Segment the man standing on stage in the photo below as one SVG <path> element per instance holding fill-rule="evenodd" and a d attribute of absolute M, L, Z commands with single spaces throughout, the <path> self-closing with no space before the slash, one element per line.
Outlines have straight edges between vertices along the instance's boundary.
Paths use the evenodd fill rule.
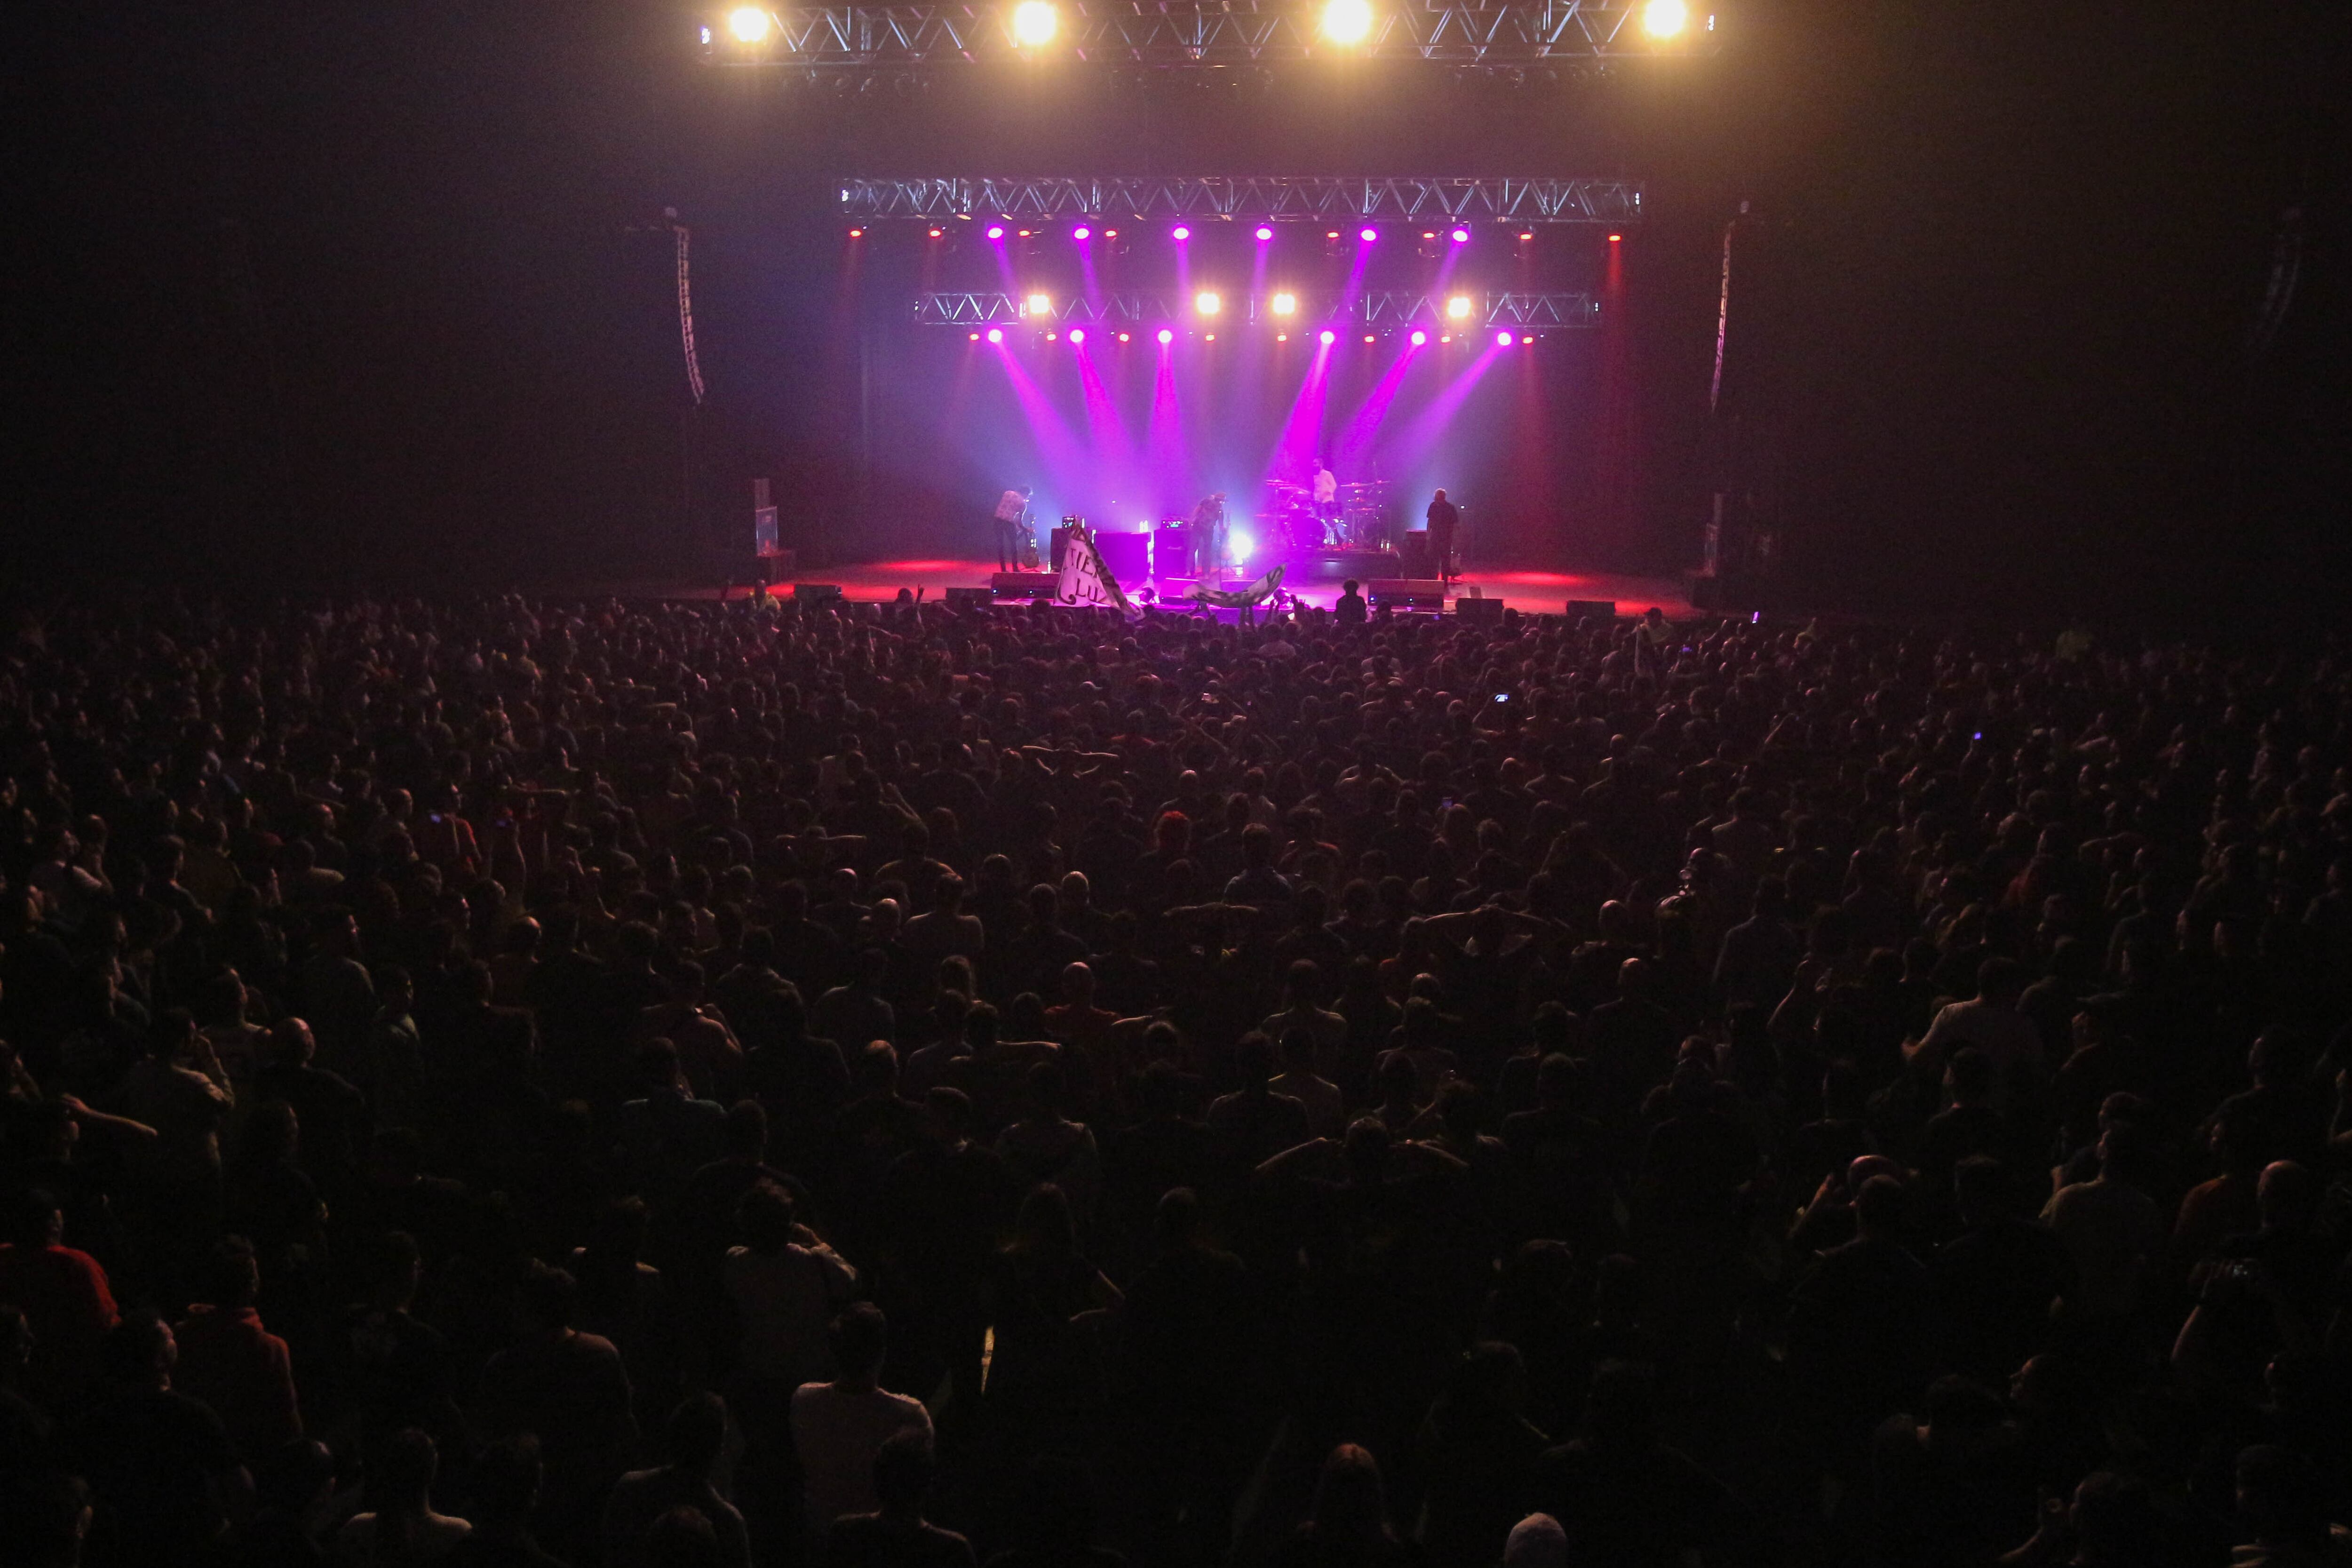
<path fill-rule="evenodd" d="M 1023 546 L 1028 529 L 1027 515 L 1033 488 L 1025 486 L 1003 492 L 994 510 L 993 517 L 1000 572 L 1019 570 L 1025 553 Z"/>
<path fill-rule="evenodd" d="M 1452 581 L 1455 575 L 1454 552 L 1460 511 L 1448 499 L 1444 489 L 1438 489 L 1425 513 L 1430 549 L 1442 581 Z"/>
<path fill-rule="evenodd" d="M 1328 538 L 1329 527 L 1339 517 L 1338 481 L 1326 458 L 1318 458 L 1312 482 L 1312 505 L 1315 517 L 1325 525 Z"/>
<path fill-rule="evenodd" d="M 1227 522 L 1223 492 L 1217 492 L 1202 499 L 1196 508 L 1191 529 L 1193 576 L 1199 578 L 1211 576 L 1223 565 L 1226 548 Z"/>

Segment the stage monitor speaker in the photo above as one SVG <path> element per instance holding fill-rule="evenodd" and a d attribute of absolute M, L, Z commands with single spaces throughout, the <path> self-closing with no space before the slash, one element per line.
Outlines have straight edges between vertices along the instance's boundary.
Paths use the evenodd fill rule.
<path fill-rule="evenodd" d="M 1445 586 L 1441 581 L 1433 578 L 1377 579 L 1364 584 L 1367 596 L 1375 607 L 1391 606 L 1399 609 L 1443 609 L 1445 600 Z"/>
<path fill-rule="evenodd" d="M 1469 597 L 1456 597 L 1454 603 L 1454 615 L 1464 625 L 1488 628 L 1498 627 L 1503 624 L 1505 605 L 1500 598 Z"/>
<path fill-rule="evenodd" d="M 1058 574 L 1046 572 L 1024 572 L 1020 573 L 997 573 L 991 576 L 990 588 L 993 597 L 1000 599 L 1052 599 L 1058 585 Z"/>
<path fill-rule="evenodd" d="M 1615 601 L 1570 600 L 1565 604 L 1565 616 L 1572 622 L 1589 619 L 1605 622 L 1614 621 L 1616 615 Z"/>
<path fill-rule="evenodd" d="M 794 583 L 792 595 L 796 602 L 812 604 L 836 603 L 843 599 L 843 588 L 837 584 L 806 583 Z"/>
<path fill-rule="evenodd" d="M 1139 531 L 1106 531 L 1096 534 L 1096 542 L 1103 563 L 1114 578 L 1123 584 L 1137 584 L 1150 575 L 1150 535 Z"/>
<path fill-rule="evenodd" d="M 949 586 L 944 589 L 944 601 L 950 611 L 962 611 L 985 607 L 993 602 L 993 595 L 989 587 Z"/>

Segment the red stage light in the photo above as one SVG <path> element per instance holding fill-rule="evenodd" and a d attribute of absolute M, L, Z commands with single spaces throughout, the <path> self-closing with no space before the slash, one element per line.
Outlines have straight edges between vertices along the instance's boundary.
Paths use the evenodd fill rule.
<path fill-rule="evenodd" d="M 852 228 L 848 233 L 848 237 L 853 239 L 862 238 L 865 231 L 861 228 Z"/>
<path fill-rule="evenodd" d="M 1622 242 L 1622 234 L 1612 232 L 1607 237 L 1610 244 L 1616 244 Z"/>
<path fill-rule="evenodd" d="M 1531 242 L 1535 237 L 1533 231 L 1524 231 L 1517 237 L 1521 242 Z"/>
<path fill-rule="evenodd" d="M 936 226 L 929 230 L 929 238 L 937 239 L 943 237 L 943 230 Z"/>

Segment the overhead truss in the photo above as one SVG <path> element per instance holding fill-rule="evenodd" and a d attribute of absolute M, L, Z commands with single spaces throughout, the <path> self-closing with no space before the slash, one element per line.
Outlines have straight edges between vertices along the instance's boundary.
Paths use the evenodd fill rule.
<path fill-rule="evenodd" d="M 1200 68 L 1297 60 L 1416 60 L 1492 68 L 1589 63 L 1662 51 L 1636 20 L 1642 0 L 1546 0 L 1512 4 L 1419 2 L 1375 5 L 1371 35 L 1359 45 L 1335 46 L 1320 34 L 1321 0 L 1059 0 L 1060 26 L 1049 45 L 1024 48 L 1013 38 L 1012 0 L 1003 4 L 865 5 L 773 7 L 771 26 L 755 45 L 736 42 L 723 16 L 711 15 L 702 29 L 706 58 L 713 64 L 842 70 L 1058 59 L 1151 68 Z M 1686 32 L 1665 48 L 1705 51 L 1715 41 L 1715 17 L 1696 5 Z"/>
<path fill-rule="evenodd" d="M 1231 177 L 861 178 L 844 181 L 840 188 L 844 216 L 856 220 L 1007 218 L 1258 219 L 1280 221 L 1496 221 L 1522 224 L 1633 223 L 1642 216 L 1643 186 L 1639 181 L 1604 178 L 1253 176 Z"/>
<path fill-rule="evenodd" d="M 1593 295 L 1583 291 L 1434 294 L 1407 290 L 1364 290 L 1328 298 L 1299 296 L 1295 312 L 1276 316 L 1265 299 L 1233 301 L 1233 321 L 1297 330 L 1336 327 L 1379 330 L 1424 327 L 1444 331 L 1501 327 L 1533 329 L 1591 327 L 1599 324 L 1600 306 Z M 1118 291 L 1046 300 L 1044 310 L 1033 309 L 1036 297 L 989 291 L 921 293 L 916 297 L 914 319 L 920 325 L 965 328 L 1021 327 L 1043 331 L 1071 325 L 1128 327 L 1186 324 L 1188 330 L 1214 331 L 1220 319 L 1195 315 L 1189 301 L 1152 291 Z M 1451 300 L 1467 298 L 1471 306 L 1466 317 L 1449 314 Z"/>

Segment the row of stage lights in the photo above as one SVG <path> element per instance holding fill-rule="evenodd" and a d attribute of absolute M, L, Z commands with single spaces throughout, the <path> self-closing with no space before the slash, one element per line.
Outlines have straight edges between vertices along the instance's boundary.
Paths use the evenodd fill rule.
<path fill-rule="evenodd" d="M 1041 290 L 1028 293 L 1020 302 L 1021 314 L 1033 319 L 1045 319 L 1052 316 L 1054 304 L 1051 295 Z M 1215 319 L 1223 313 L 1224 298 L 1213 289 L 1196 291 L 1192 302 L 1195 314 L 1203 319 Z M 1448 297 L 1444 310 L 1449 322 L 1466 323 L 1474 313 L 1474 300 L 1469 294 L 1457 294 Z M 1267 301 L 1271 315 L 1286 319 L 1297 316 L 1299 305 L 1297 294 L 1286 290 L 1272 293 Z"/>
<path fill-rule="evenodd" d="M 1502 348 L 1534 344 L 1541 334 L 1499 330 L 1493 335 L 1496 346 Z M 1002 327 L 991 327 L 984 333 L 976 330 L 969 334 L 969 341 L 1001 345 L 1006 342 L 1006 333 Z M 1085 328 L 1072 327 L 1066 334 L 1047 331 L 1044 338 L 1050 342 L 1065 335 L 1073 346 L 1083 347 L 1089 339 Z M 1415 348 L 1426 346 L 1430 340 L 1426 330 L 1415 329 L 1407 335 L 1407 342 Z M 1161 328 L 1153 335 L 1161 347 L 1172 346 L 1176 334 L 1172 329 Z M 1321 330 L 1317 340 L 1323 348 L 1336 345 L 1339 334 L 1334 329 Z M 1119 344 L 1129 343 L 1133 333 L 1122 330 L 1113 334 Z M 1441 344 L 1453 344 L 1455 335 L 1447 331 L 1437 338 Z M 1365 333 L 1361 342 L 1372 345 L 1383 333 Z M 1277 332 L 1276 342 L 1288 342 L 1288 332 Z M 1205 342 L 1215 342 L 1214 332 L 1205 334 Z M 1468 341 L 1466 329 L 1463 335 Z"/>
<path fill-rule="evenodd" d="M 1069 230 L 1072 241 L 1084 244 L 1096 237 L 1097 231 L 1090 226 L 1080 224 Z M 1470 226 L 1457 225 L 1446 235 L 1454 245 L 1468 245 L 1474 237 Z M 1181 244 L 1191 240 L 1194 232 L 1190 225 L 1177 224 L 1170 231 L 1171 239 Z M 1003 222 L 992 223 L 983 233 L 990 241 L 1003 241 L 1010 232 Z M 1376 243 L 1381 237 L 1378 228 L 1368 225 L 1360 230 L 1357 237 L 1366 245 Z M 1261 223 L 1254 231 L 1256 241 L 1270 243 L 1276 233 L 1272 226 Z M 1037 237 L 1040 231 L 1022 228 L 1012 232 L 1014 237 L 1026 240 Z M 1100 237 L 1108 241 L 1120 238 L 1120 231 L 1114 227 L 1100 229 Z M 944 238 L 947 230 L 935 225 L 928 229 L 928 237 L 934 240 Z M 1521 230 L 1517 237 L 1521 244 L 1530 244 L 1537 238 L 1533 230 Z M 855 240 L 866 238 L 866 227 L 857 226 L 848 229 L 848 237 Z M 1344 237 L 1340 229 L 1327 230 L 1325 241 L 1339 241 Z M 1421 240 L 1433 243 L 1439 238 L 1438 231 L 1431 230 L 1421 233 Z M 1622 234 L 1612 230 L 1606 237 L 1611 244 L 1622 243 Z"/>
<path fill-rule="evenodd" d="M 1319 16 L 1318 33 L 1327 42 L 1344 47 L 1359 47 L 1372 38 L 1378 18 L 1371 0 L 1326 0 Z M 1011 30 L 1014 45 L 1024 49 L 1040 49 L 1052 46 L 1063 28 L 1060 8 L 1049 0 L 1022 0 L 1011 9 Z M 1642 31 L 1655 43 L 1669 43 L 1688 32 L 1693 17 L 1688 0 L 1646 0 L 1639 16 Z M 773 12 L 763 5 L 745 5 L 727 13 L 727 33 L 740 45 L 755 46 L 766 43 L 778 24 Z M 703 42 L 710 41 L 706 28 Z"/>

